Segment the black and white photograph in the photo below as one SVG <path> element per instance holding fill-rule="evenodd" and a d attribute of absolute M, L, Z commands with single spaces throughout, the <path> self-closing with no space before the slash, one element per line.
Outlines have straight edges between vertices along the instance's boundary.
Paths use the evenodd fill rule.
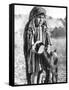
<path fill-rule="evenodd" d="M 65 83 L 67 82 L 67 7 L 59 6 L 35 5 L 19 5 L 14 4 L 14 40 L 14 59 L 14 65 L 11 66 L 14 67 L 13 74 L 14 72 L 14 77 L 12 77 L 14 80 L 14 85 L 35 85 L 48 84 Z"/>

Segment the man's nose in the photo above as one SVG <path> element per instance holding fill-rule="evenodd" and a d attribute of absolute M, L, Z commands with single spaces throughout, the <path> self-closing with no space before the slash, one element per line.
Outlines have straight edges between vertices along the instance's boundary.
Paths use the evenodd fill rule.
<path fill-rule="evenodd" d="M 40 19 L 40 24 L 44 23 L 43 22 L 43 19 L 41 17 Z"/>

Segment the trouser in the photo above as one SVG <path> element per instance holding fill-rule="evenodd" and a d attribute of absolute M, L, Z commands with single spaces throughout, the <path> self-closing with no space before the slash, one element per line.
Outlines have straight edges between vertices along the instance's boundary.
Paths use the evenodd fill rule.
<path fill-rule="evenodd" d="M 28 84 L 31 84 L 31 74 L 33 73 L 27 73 L 27 80 Z"/>
<path fill-rule="evenodd" d="M 51 70 L 46 69 L 46 77 L 44 83 L 49 83 L 50 71 Z"/>

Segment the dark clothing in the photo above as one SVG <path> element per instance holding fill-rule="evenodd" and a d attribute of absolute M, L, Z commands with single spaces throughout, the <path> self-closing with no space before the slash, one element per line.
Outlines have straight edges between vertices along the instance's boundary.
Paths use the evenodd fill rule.
<path fill-rule="evenodd" d="M 40 66 L 39 65 L 38 61 L 39 62 L 40 61 L 36 58 L 38 58 L 37 55 L 36 56 L 34 52 L 33 54 L 31 50 L 32 46 L 32 37 L 33 39 L 34 44 L 37 40 L 38 36 L 38 32 L 36 32 L 39 30 L 37 29 L 37 31 L 34 32 L 36 33 L 33 35 L 32 32 L 34 30 L 33 25 L 31 22 L 28 22 L 25 28 L 24 37 L 24 54 L 26 59 L 27 57 L 27 61 L 29 65 L 28 66 L 28 72 L 31 73 L 37 71 L 33 69 L 31 69 L 35 67 L 35 61 L 37 66 L 36 67 Z M 46 48 L 50 43 L 50 39 L 49 35 L 47 31 L 45 31 L 47 32 L 43 31 L 43 36 L 42 34 L 43 39 L 43 43 L 45 46 Z M 33 28 L 32 29 L 32 30 L 29 29 Z M 35 29 L 36 30 L 36 29 L 36 26 Z M 31 26 L 31 24 L 32 24 L 32 25 Z M 34 60 L 34 61 L 33 62 L 33 60 Z M 39 70 L 39 69 L 38 68 L 38 70 Z"/>
<path fill-rule="evenodd" d="M 39 7 L 34 7 L 30 13 L 29 20 L 30 21 L 26 24 L 24 34 L 24 52 L 26 63 L 26 70 L 27 74 L 30 78 L 29 74 L 30 76 L 30 73 L 39 72 L 40 70 L 39 63 L 43 63 L 41 64 L 45 66 L 44 67 L 46 70 L 47 66 L 49 66 L 48 62 L 46 61 L 44 56 L 42 55 L 40 56 L 33 52 L 32 51 L 32 47 L 33 43 L 34 43 L 39 40 L 40 40 L 41 35 L 39 38 L 39 34 L 40 28 L 39 27 L 35 27 L 34 21 L 34 17 L 37 17 L 39 15 L 44 15 L 45 17 L 46 12 L 43 8 Z M 45 46 L 46 48 L 50 43 L 50 38 L 47 30 L 47 26 L 46 22 L 42 24 L 44 25 L 41 26 L 42 34 L 42 42 Z"/>

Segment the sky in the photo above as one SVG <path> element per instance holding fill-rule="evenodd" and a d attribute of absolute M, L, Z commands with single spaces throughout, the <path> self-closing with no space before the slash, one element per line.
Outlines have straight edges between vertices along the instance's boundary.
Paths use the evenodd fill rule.
<path fill-rule="evenodd" d="M 49 7 L 42 7 L 45 8 L 46 11 L 48 16 L 50 16 L 56 18 L 63 18 L 64 19 L 66 15 L 66 8 L 61 8 Z M 32 10 L 33 6 L 28 6 L 16 5 L 15 8 L 15 15 L 24 14 L 25 15 L 29 15 L 30 11 Z"/>

